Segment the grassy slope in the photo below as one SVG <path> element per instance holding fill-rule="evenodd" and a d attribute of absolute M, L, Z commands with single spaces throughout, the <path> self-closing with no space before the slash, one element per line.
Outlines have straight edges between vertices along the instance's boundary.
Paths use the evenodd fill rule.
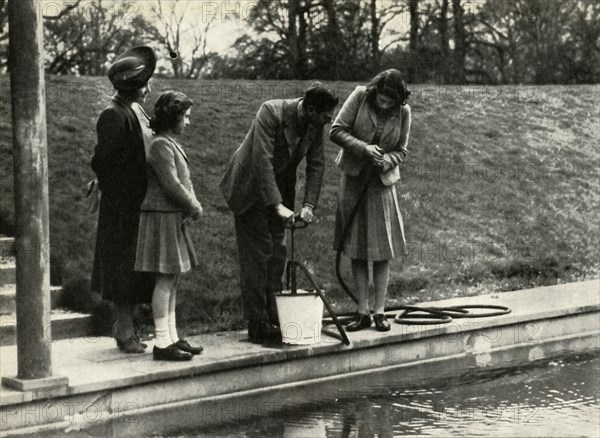
<path fill-rule="evenodd" d="M 393 262 L 389 299 L 409 303 L 425 299 L 475 294 L 576 280 L 598 275 L 599 221 L 594 214 L 599 202 L 598 169 L 600 162 L 599 139 L 598 86 L 514 87 L 458 87 L 414 86 L 411 98 L 413 121 L 408 158 L 402 169 L 404 181 L 398 185 L 410 254 Z M 240 326 L 239 284 L 232 218 L 218 191 L 218 181 L 224 165 L 243 138 L 262 100 L 296 96 L 305 84 L 294 82 L 199 82 L 156 79 L 146 108 L 150 109 L 162 90 L 179 89 L 195 100 L 191 127 L 181 141 L 188 152 L 197 193 L 207 213 L 193 233 L 203 264 L 183 280 L 179 305 L 189 327 L 198 330 Z M 85 212 L 82 186 L 93 176 L 87 164 L 95 142 L 95 120 L 111 94 L 105 78 L 52 77 L 48 79 L 48 140 L 51 217 L 52 282 L 64 283 L 89 274 L 93 251 L 95 216 Z M 331 247 L 338 173 L 333 161 L 339 147 L 326 140 L 326 174 L 317 224 L 298 234 L 297 258 L 306 263 L 338 306 L 351 308 L 349 300 L 343 300 L 334 272 L 334 253 Z M 0 214 L 0 232 L 11 235 L 14 220 L 11 210 L 12 182 L 8 78 L 4 77 L 0 105 L 0 153 L 2 164 Z M 330 84 L 343 100 L 350 94 L 355 84 L 338 82 Z"/>

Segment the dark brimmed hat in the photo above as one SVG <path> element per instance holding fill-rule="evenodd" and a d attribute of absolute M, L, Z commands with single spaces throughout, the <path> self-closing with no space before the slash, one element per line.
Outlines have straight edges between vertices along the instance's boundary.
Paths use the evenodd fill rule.
<path fill-rule="evenodd" d="M 157 59 L 155 52 L 152 48 L 145 46 L 139 46 L 130 49 L 118 56 L 108 70 L 108 78 L 116 89 L 121 90 L 133 90 L 141 88 L 149 81 L 156 67 Z"/>

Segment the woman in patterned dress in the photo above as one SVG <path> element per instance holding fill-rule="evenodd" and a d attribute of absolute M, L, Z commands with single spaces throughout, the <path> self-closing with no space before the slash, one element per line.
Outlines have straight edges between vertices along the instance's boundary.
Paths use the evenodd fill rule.
<path fill-rule="evenodd" d="M 390 331 L 390 325 L 383 313 L 389 278 L 389 261 L 403 254 L 405 245 L 403 224 L 395 184 L 400 178 L 399 165 L 406 156 L 411 122 L 411 110 L 406 101 L 410 93 L 400 72 L 394 68 L 380 73 L 366 86 L 358 86 L 345 102 L 332 126 L 330 134 L 331 139 L 342 148 L 335 161 L 342 172 L 339 189 L 336 219 L 335 248 L 339 246 L 343 231 L 349 221 L 350 212 L 359 200 L 362 189 L 368 184 L 367 190 L 343 243 L 342 253 L 351 259 L 352 272 L 357 293 L 359 318 L 347 326 L 347 331 L 357 331 L 371 326 L 372 321 L 368 300 L 368 263 L 373 264 L 373 282 L 375 289 L 375 306 L 373 320 L 378 331 Z"/>

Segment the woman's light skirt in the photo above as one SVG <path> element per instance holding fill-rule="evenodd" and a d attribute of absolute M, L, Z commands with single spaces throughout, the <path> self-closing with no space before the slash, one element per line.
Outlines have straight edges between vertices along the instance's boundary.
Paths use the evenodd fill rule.
<path fill-rule="evenodd" d="M 342 253 L 351 259 L 375 261 L 389 260 L 405 254 L 406 244 L 402 217 L 395 185 L 384 186 L 379 177 L 376 176 L 370 180 L 368 190 L 354 219 L 343 247 Z M 366 181 L 366 171 L 354 177 L 342 174 L 339 187 L 334 246 L 337 249 L 346 223 Z"/>

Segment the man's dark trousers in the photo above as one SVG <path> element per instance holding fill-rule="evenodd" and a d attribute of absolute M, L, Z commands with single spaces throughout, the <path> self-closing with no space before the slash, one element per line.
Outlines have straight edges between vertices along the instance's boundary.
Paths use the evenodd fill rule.
<path fill-rule="evenodd" d="M 255 202 L 250 208 L 240 215 L 235 215 L 235 221 L 236 237 L 240 267 L 241 287 L 245 318 L 251 323 L 269 322 L 278 323 L 274 294 L 282 289 L 282 278 L 285 267 L 286 257 L 285 235 L 284 222 L 275 212 L 273 207 L 263 205 L 259 202 Z"/>

